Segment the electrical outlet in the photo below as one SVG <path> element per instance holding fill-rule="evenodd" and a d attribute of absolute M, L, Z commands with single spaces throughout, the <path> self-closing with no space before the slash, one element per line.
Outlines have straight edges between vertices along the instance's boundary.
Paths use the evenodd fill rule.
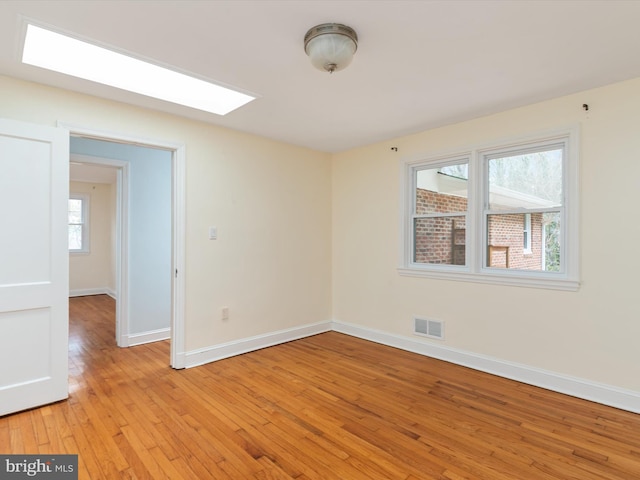
<path fill-rule="evenodd" d="M 229 319 L 229 308 L 227 307 L 223 307 L 221 311 L 221 317 L 223 321 L 225 321 Z"/>

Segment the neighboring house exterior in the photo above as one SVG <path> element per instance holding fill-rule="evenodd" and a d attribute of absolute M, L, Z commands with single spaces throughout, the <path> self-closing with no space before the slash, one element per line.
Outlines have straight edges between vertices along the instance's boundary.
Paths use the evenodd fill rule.
<path fill-rule="evenodd" d="M 419 263 L 454 265 L 465 265 L 466 217 L 458 215 L 467 210 L 467 198 L 455 194 L 439 192 L 423 188 L 416 188 L 415 215 L 439 213 L 449 213 L 453 215 L 417 219 L 414 228 L 415 241 L 414 262 Z M 488 267 L 534 270 L 544 270 L 544 225 L 542 213 L 491 215 L 488 231 Z M 467 183 L 462 179 L 453 179 L 449 177 L 446 182 Z"/>

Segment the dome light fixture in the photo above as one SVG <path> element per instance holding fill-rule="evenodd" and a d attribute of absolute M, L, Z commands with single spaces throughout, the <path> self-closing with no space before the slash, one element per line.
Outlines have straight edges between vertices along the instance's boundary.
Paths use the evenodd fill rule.
<path fill-rule="evenodd" d="M 342 24 L 336 23 L 324 23 L 309 29 L 304 38 L 304 47 L 305 51 L 310 58 L 312 65 L 318 69 L 329 73 L 346 68 L 350 63 L 357 48 L 358 38 L 356 33 L 352 28 Z"/>

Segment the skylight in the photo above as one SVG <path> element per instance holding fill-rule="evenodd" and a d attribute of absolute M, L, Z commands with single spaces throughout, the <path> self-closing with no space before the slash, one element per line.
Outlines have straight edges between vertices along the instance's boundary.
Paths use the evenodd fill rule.
<path fill-rule="evenodd" d="M 40 67 L 140 94 L 216 114 L 224 115 L 255 99 L 255 97 L 180 73 L 64 35 L 28 23 L 22 59 L 23 63 Z"/>

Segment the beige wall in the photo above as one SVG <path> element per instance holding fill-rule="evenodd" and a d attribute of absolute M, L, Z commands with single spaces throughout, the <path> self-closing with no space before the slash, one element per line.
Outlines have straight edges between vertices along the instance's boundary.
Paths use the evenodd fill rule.
<path fill-rule="evenodd" d="M 640 78 L 570 96 L 345 152 L 333 157 L 333 305 L 334 319 L 426 342 L 433 341 L 412 335 L 412 316 L 417 315 L 446 321 L 446 340 L 437 344 L 633 390 L 640 391 L 640 304 L 638 300 L 640 257 L 634 253 L 640 240 L 640 224 L 637 220 L 640 194 Z M 512 136 L 518 136 L 579 123 L 581 130 L 580 187 L 581 209 L 581 286 L 578 292 L 570 292 L 403 277 L 397 273 L 400 226 L 399 188 L 400 184 L 399 160 Z M 590 104 L 589 112 L 582 111 L 582 103 Z"/>
<path fill-rule="evenodd" d="M 103 289 L 114 291 L 111 285 L 111 273 L 113 261 L 112 244 L 111 206 L 112 196 L 112 186 L 107 184 L 79 182 L 70 182 L 70 192 L 89 195 L 90 210 L 89 214 L 90 224 L 90 253 L 71 253 L 69 260 L 69 288 L 71 292 L 82 290 Z"/>
<path fill-rule="evenodd" d="M 447 321 L 445 346 L 629 389 L 640 391 L 640 310 L 637 299 L 639 260 L 633 249 L 640 240 L 640 224 L 635 221 L 640 189 L 640 79 L 618 84 L 346 152 L 332 156 L 169 115 L 0 76 L 0 116 L 53 126 L 58 120 L 90 128 L 186 144 L 186 347 L 187 351 L 332 318 L 424 342 L 431 341 L 411 335 L 413 314 Z M 578 123 L 581 127 L 581 289 L 570 292 L 402 277 L 397 273 L 400 223 L 399 190 L 399 159 Z M 207 240 L 207 227 L 218 226 L 218 241 Z M 230 321 L 220 321 L 220 308 L 230 307 Z M 582 110 L 583 102 L 591 105 L 588 114 Z"/>
<path fill-rule="evenodd" d="M 157 112 L 26 82 L 7 77 L 0 77 L 0 116 L 40 124 L 53 125 L 60 121 L 93 129 L 186 144 L 186 294 L 185 330 L 187 351 L 297 326 L 331 320 L 331 164 L 330 155 Z M 208 241 L 208 228 L 211 224 L 218 227 L 218 240 Z M 230 319 L 222 322 L 220 313 L 223 306 L 229 307 Z"/>

